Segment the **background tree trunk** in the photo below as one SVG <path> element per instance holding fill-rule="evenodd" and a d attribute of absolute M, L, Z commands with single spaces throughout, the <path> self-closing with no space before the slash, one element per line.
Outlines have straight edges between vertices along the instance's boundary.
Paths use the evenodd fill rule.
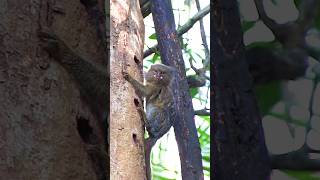
<path fill-rule="evenodd" d="M 127 66 L 129 74 L 142 81 L 142 62 L 144 39 L 144 28 L 143 19 L 141 14 L 138 0 L 118 0 L 110 2 L 110 18 L 111 22 L 110 33 L 111 38 L 110 41 L 110 75 L 111 73 L 110 82 L 110 138 L 110 153 L 111 179 L 115 180 L 130 179 L 142 180 L 146 178 L 144 156 L 144 127 L 143 122 L 138 113 L 136 105 L 143 105 L 131 86 L 122 76 L 122 68 Z"/>
<path fill-rule="evenodd" d="M 241 31 L 240 19 L 236 0 L 229 0 L 219 1 L 215 0 L 213 3 L 213 15 L 212 19 L 213 25 L 213 30 L 212 41 L 214 53 L 212 53 L 213 61 L 212 60 L 213 74 L 213 107 L 214 111 L 213 126 L 214 137 L 213 146 L 213 178 L 221 180 L 236 180 L 240 179 L 253 180 L 259 179 L 263 180 L 269 178 L 270 168 L 269 159 L 267 149 L 265 143 L 261 119 L 253 91 L 253 84 L 249 74 L 248 67 L 245 60 L 243 38 Z"/>
<path fill-rule="evenodd" d="M 94 135 L 97 146 L 104 147 L 103 131 L 101 124 L 85 102 L 81 100 L 79 88 L 71 75 L 58 63 L 48 56 L 47 52 L 41 48 L 37 31 L 44 27 L 48 27 L 72 49 L 86 59 L 89 59 L 105 68 L 107 64 L 105 50 L 102 45 L 100 35 L 104 33 L 102 28 L 99 36 L 98 29 L 102 27 L 96 23 L 104 24 L 103 22 L 90 15 L 87 4 L 82 1 L 42 1 L 38 0 L 28 1 L 11 0 L 11 1 L 0 1 L 0 128 L 0 179 L 12 179 L 16 180 L 23 179 L 53 179 L 79 179 L 83 180 L 106 179 L 106 169 L 99 169 L 100 158 L 95 158 L 91 145 L 86 140 L 86 135 Z M 99 0 L 94 5 L 99 8 L 95 11 L 103 15 L 104 2 Z"/>

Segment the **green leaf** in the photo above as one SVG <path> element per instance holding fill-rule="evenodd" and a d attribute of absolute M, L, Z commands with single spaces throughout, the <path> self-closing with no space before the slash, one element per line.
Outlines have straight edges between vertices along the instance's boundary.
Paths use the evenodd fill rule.
<path fill-rule="evenodd" d="M 188 43 L 183 43 L 183 47 L 182 45 L 183 49 L 187 49 Z"/>
<path fill-rule="evenodd" d="M 160 55 L 158 53 L 154 53 L 154 54 L 150 62 L 154 63 L 153 64 L 158 60 L 160 59 Z"/>
<path fill-rule="evenodd" d="M 198 88 L 190 88 L 189 91 L 192 98 L 194 98 L 196 94 L 198 94 L 199 91 Z"/>
<path fill-rule="evenodd" d="M 242 31 L 243 33 L 247 31 L 252 28 L 255 24 L 257 22 L 253 21 L 243 21 L 241 25 L 242 27 Z"/>
<path fill-rule="evenodd" d="M 265 84 L 255 86 L 255 92 L 257 99 L 259 108 L 262 114 L 267 114 L 275 104 L 281 100 L 281 86 L 280 81 L 276 81 Z"/>
<path fill-rule="evenodd" d="M 155 39 L 153 40 L 157 39 L 156 33 L 155 33 L 151 35 L 150 34 L 149 39 Z"/>

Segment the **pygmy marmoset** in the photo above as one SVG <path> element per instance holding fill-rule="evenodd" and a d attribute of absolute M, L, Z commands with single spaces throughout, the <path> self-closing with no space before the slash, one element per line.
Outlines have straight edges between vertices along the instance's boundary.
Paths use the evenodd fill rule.
<path fill-rule="evenodd" d="M 150 162 L 150 155 L 151 149 L 158 139 L 162 137 L 166 133 L 167 133 L 173 124 L 173 120 L 175 119 L 175 105 L 173 96 L 172 85 L 173 80 L 176 75 L 176 70 L 172 67 L 161 64 L 156 64 L 151 66 L 150 70 L 147 72 L 145 77 L 146 81 L 146 85 L 144 85 L 133 78 L 125 71 L 123 71 L 123 75 L 126 80 L 133 86 L 139 96 L 146 98 L 146 114 L 143 112 L 141 113 L 145 122 L 146 128 L 150 137 L 146 141 L 146 149 L 145 147 L 146 155 L 147 175 L 148 179 L 151 179 Z"/>

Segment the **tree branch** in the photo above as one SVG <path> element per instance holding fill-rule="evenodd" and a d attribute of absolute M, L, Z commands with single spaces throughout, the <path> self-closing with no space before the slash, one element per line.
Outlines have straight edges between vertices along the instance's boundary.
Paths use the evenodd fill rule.
<path fill-rule="evenodd" d="M 209 116 L 210 114 L 210 110 L 206 109 L 200 109 L 202 110 L 197 110 L 195 111 L 195 115 L 202 116 Z"/>
<path fill-rule="evenodd" d="M 260 19 L 264 22 L 266 26 L 270 28 L 271 31 L 275 31 L 279 26 L 279 24 L 277 23 L 267 15 L 264 8 L 263 1 L 261 0 L 254 0 L 256 6 Z"/>
<path fill-rule="evenodd" d="M 208 65 L 209 67 L 210 59 L 209 49 L 207 43 L 206 36 L 205 32 L 202 17 L 199 21 L 200 27 L 200 31 L 203 44 L 205 53 L 205 59 L 203 64 L 203 68 L 207 67 Z M 195 0 L 198 12 L 199 10 L 200 12 L 201 7 L 200 6 L 199 0 Z"/>
<path fill-rule="evenodd" d="M 297 20 L 293 22 L 289 22 L 284 24 L 278 24 L 272 19 L 268 17 L 263 6 L 263 0 L 255 0 L 256 7 L 260 18 L 265 24 L 273 33 L 278 41 L 281 42 L 284 48 L 299 48 L 304 47 L 305 41 L 305 34 L 310 28 L 317 13 L 320 4 L 319 0 L 308 0 L 302 1 L 299 10 L 300 14 Z"/>
<path fill-rule="evenodd" d="M 304 75 L 307 68 L 307 64 L 305 60 L 306 53 L 298 49 L 290 49 L 283 51 L 279 51 L 274 49 L 270 49 L 262 47 L 254 47 L 246 50 L 246 61 L 249 66 L 249 70 L 254 80 L 254 84 L 262 84 L 276 80 L 291 80 L 295 79 Z"/>
<path fill-rule="evenodd" d="M 272 168 L 275 169 L 281 169 L 300 170 L 309 170 L 316 171 L 320 170 L 320 160 L 318 159 L 312 159 L 308 158 L 308 153 L 309 153 L 313 150 L 309 150 L 303 147 L 298 150 L 283 154 L 277 155 L 271 155 Z"/>
<path fill-rule="evenodd" d="M 191 29 L 194 24 L 209 13 L 210 11 L 210 5 L 207 6 L 201 10 L 191 18 L 182 26 L 179 29 L 178 27 L 177 34 L 180 36 L 186 32 L 190 29 Z"/>
<path fill-rule="evenodd" d="M 141 12 L 143 16 L 143 18 L 147 17 L 151 12 L 150 8 L 150 4 L 151 4 L 150 0 L 140 0 L 140 4 Z"/>
<path fill-rule="evenodd" d="M 206 78 L 202 77 L 204 76 L 195 75 L 191 75 L 186 77 L 187 79 L 187 83 L 188 81 L 189 88 L 201 87 L 205 85 L 206 81 Z"/>
<path fill-rule="evenodd" d="M 317 85 L 319 78 L 317 75 L 313 80 L 312 82 L 312 86 L 311 95 L 309 101 L 308 107 L 309 113 L 310 115 L 305 127 L 305 141 L 304 146 L 308 146 L 309 147 L 307 144 L 307 140 L 309 132 L 312 130 L 311 121 L 314 114 L 313 107 L 315 97 L 315 93 Z"/>
<path fill-rule="evenodd" d="M 196 14 L 185 23 L 184 25 L 177 29 L 177 35 L 180 36 L 182 35 L 190 29 L 191 29 L 196 22 L 205 16 L 210 12 L 210 7 L 209 5 L 207 6 Z M 158 48 L 158 45 L 155 45 L 144 52 L 144 58 L 150 55 L 155 52 Z"/>

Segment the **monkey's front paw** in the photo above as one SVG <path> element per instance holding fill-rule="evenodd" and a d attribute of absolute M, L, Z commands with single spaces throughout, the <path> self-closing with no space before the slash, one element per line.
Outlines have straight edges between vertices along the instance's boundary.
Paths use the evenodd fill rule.
<path fill-rule="evenodd" d="M 41 46 L 52 56 L 54 56 L 58 54 L 59 48 L 59 40 L 57 36 L 54 33 L 47 29 L 43 29 L 38 32 L 38 35 L 41 41 Z"/>
<path fill-rule="evenodd" d="M 40 39 L 45 41 L 52 40 L 58 40 L 58 38 L 51 30 L 47 28 L 44 28 L 38 31 L 38 35 L 40 38 Z"/>

